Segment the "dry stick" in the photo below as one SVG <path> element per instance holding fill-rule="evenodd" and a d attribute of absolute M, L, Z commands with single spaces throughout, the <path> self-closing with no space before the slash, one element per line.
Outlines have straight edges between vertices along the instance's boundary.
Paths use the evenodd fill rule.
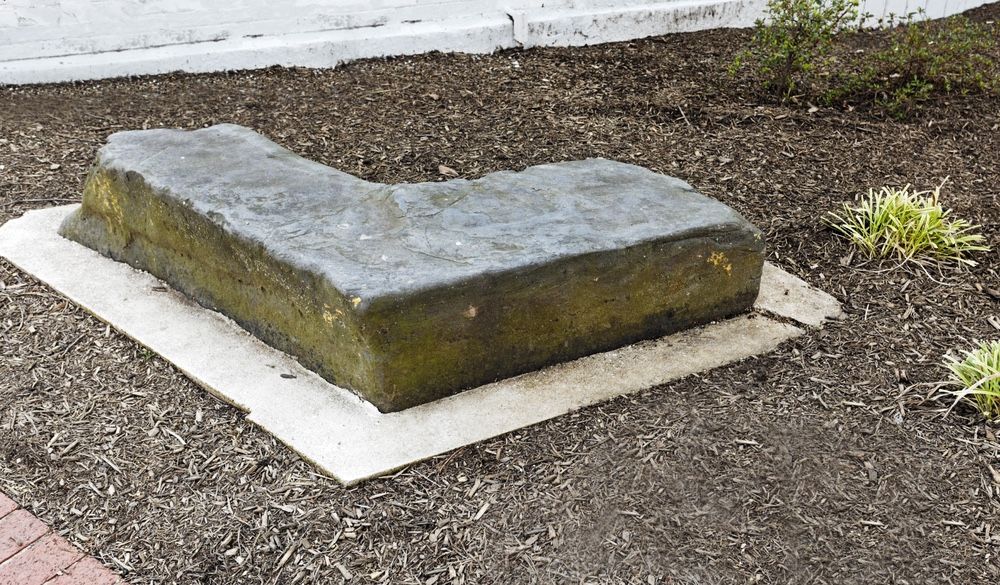
<path fill-rule="evenodd" d="M 677 107 L 684 121 L 689 127 L 693 127 L 693 126 L 688 119 L 685 114 L 681 106 L 678 105 Z"/>
<path fill-rule="evenodd" d="M 66 353 L 82 339 L 88 334 L 86 332 L 81 334 L 74 339 L 63 347 L 53 351 L 45 355 L 45 357 L 52 357 L 59 356 Z"/>

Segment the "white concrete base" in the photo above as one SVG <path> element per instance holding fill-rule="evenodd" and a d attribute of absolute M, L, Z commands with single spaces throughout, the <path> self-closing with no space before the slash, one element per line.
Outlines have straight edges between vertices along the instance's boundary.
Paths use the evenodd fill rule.
<path fill-rule="evenodd" d="M 0 62 L 0 84 L 31 84 L 167 73 L 177 71 L 193 73 L 263 68 L 276 65 L 320 68 L 331 67 L 361 58 L 419 54 L 436 50 L 446 52 L 490 53 L 496 50 L 513 46 L 509 33 L 510 21 L 504 14 L 488 18 L 458 18 L 443 22 L 417 23 L 407 25 L 285 34 L 280 36 L 236 37 L 213 41 L 138 48 L 124 51 L 75 54 Z"/>
<path fill-rule="evenodd" d="M 293 358 L 262 343 L 225 317 L 195 304 L 150 275 L 104 257 L 57 234 L 57 226 L 77 205 L 35 210 L 0 227 L 0 255 L 166 359 L 206 389 L 248 413 L 248 418 L 341 482 L 351 484 L 466 445 L 518 429 L 620 395 L 637 392 L 697 372 L 770 351 L 783 341 L 804 334 L 804 329 L 785 320 L 815 326 L 841 313 L 837 300 L 770 264 L 765 267 L 759 307 L 763 310 L 659 339 L 591 356 L 470 390 L 452 397 L 396 413 L 384 414 L 346 389 L 337 388 L 299 365 Z"/>
<path fill-rule="evenodd" d="M 286 6 L 264 0 L 182 0 L 17 0 L 0 2 L 0 84 L 28 84 L 174 72 L 202 72 L 279 66 L 331 67 L 358 58 L 416 54 L 434 50 L 481 53 L 514 47 L 586 45 L 717 27 L 746 27 L 763 15 L 767 0 L 484 0 L 382 0 L 374 3 L 355 0 L 298 0 Z M 899 15 L 925 8 L 929 17 L 942 17 L 984 4 L 992 0 L 862 0 L 861 12 L 873 14 L 872 23 L 891 12 Z"/>

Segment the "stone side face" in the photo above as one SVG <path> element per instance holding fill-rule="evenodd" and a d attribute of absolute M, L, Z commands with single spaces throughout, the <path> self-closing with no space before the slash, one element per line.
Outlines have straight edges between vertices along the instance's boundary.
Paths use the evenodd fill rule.
<path fill-rule="evenodd" d="M 173 198 L 161 197 L 138 174 L 99 166 L 93 170 L 85 185 L 82 208 L 64 223 L 60 233 L 107 256 L 153 274 L 205 306 L 225 314 L 265 342 L 296 357 L 306 366 L 334 383 L 352 389 L 375 388 L 378 377 L 350 303 L 333 285 L 310 270 L 275 257 L 259 244 L 243 238 Z"/>
<path fill-rule="evenodd" d="M 651 339 L 747 311 L 757 297 L 762 258 L 752 233 L 732 233 L 674 241 L 646 243 L 625 249 L 579 256 L 515 273 L 476 279 L 456 287 L 374 305 L 364 321 L 376 352 L 385 357 L 380 399 L 394 405 L 412 406 L 474 386 L 647 339 Z"/>
<path fill-rule="evenodd" d="M 388 186 L 369 183 L 300 158 L 248 130 L 234 126 L 218 126 L 193 132 L 149 131 L 114 134 L 87 181 L 81 208 L 63 223 L 62 235 L 156 275 L 202 304 L 223 313 L 266 342 L 294 356 L 332 383 L 352 389 L 383 411 L 401 410 L 502 378 L 748 311 L 757 295 L 763 259 L 761 233 L 732 210 L 695 192 L 686 183 L 633 166 L 599 159 L 533 167 L 519 173 L 501 172 L 471 181 Z"/>

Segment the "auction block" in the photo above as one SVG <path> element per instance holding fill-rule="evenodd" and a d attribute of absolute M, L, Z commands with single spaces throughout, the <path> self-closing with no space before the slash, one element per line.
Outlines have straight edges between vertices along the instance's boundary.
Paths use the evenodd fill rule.
<path fill-rule="evenodd" d="M 600 159 L 540 165 L 518 172 L 496 172 L 475 180 L 389 185 L 368 182 L 298 156 L 244 127 L 220 125 L 193 131 L 151 130 L 116 133 L 102 149 L 85 187 L 82 206 L 64 222 L 59 233 L 109 256 L 155 275 L 204 306 L 223 313 L 272 346 L 286 352 L 332 383 L 352 390 L 384 412 L 399 411 L 499 379 L 749 311 L 758 293 L 763 262 L 761 233 L 731 208 L 700 194 L 683 181 L 631 165 Z"/>

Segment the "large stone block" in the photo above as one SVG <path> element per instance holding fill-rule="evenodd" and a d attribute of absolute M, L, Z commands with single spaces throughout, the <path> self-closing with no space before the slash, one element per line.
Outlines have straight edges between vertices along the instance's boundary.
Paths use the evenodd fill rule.
<path fill-rule="evenodd" d="M 476 180 L 392 185 L 373 184 L 295 155 L 250 130 L 231 124 L 191 131 L 155 130 L 116 133 L 102 149 L 84 190 L 83 206 L 63 223 L 61 234 L 159 277 L 207 307 L 222 312 L 271 345 L 288 352 L 329 381 L 351 389 L 384 411 L 400 410 L 498 379 L 726 317 L 749 309 L 757 295 L 763 261 L 761 233 L 731 208 L 699 194 L 684 182 L 631 165 L 600 159 L 535 166 L 520 172 L 497 172 Z"/>

